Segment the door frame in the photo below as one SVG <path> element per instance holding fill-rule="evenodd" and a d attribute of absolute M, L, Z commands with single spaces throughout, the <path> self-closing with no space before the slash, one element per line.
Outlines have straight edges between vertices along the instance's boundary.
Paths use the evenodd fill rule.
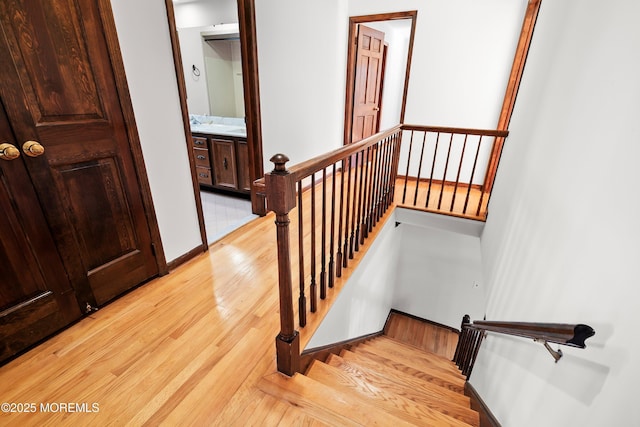
<path fill-rule="evenodd" d="M 255 0 L 237 0 L 239 26 L 241 49 L 241 61 L 243 77 L 243 83 L 249 164 L 249 177 L 251 183 L 263 176 L 263 158 L 259 82 L 256 25 L 255 16 Z M 199 185 L 196 172 L 194 154 L 189 145 L 192 137 L 189 122 L 185 81 L 173 5 L 173 0 L 165 0 L 176 75 L 178 82 L 178 90 L 184 125 L 185 139 L 192 177 L 202 244 L 171 263 L 171 269 L 200 253 L 208 250 L 204 216 Z M 260 201 L 252 187 L 251 196 L 252 212 L 259 213 Z"/>
<path fill-rule="evenodd" d="M 348 145 L 351 141 L 351 137 L 353 122 L 354 95 L 355 89 L 357 26 L 358 24 L 379 21 L 388 21 L 404 19 L 411 19 L 412 23 L 409 44 L 402 101 L 400 117 L 401 124 L 404 120 L 406 105 L 414 40 L 417 16 L 417 10 L 398 12 L 357 16 L 349 17 L 349 27 L 346 76 L 345 105 L 343 145 Z"/>

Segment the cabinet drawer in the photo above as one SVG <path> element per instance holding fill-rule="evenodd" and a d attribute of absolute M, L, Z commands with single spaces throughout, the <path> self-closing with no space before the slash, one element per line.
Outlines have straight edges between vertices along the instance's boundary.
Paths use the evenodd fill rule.
<path fill-rule="evenodd" d="M 211 173 L 211 169 L 197 166 L 199 167 L 196 167 L 196 172 L 199 184 L 212 185 L 213 183 Z"/>
<path fill-rule="evenodd" d="M 214 173 L 214 183 L 216 186 L 233 189 L 237 189 L 238 187 L 236 171 L 236 163 L 234 141 L 211 139 L 213 160 L 212 165 Z"/>
<path fill-rule="evenodd" d="M 194 137 L 196 136 L 192 137 L 192 145 L 195 149 L 196 148 L 208 149 L 207 142 L 207 138 L 203 137 Z"/>
<path fill-rule="evenodd" d="M 209 155 L 209 151 L 206 149 L 202 148 L 194 148 L 194 154 L 195 162 L 196 166 L 198 166 L 206 168 L 211 168 L 210 160 Z"/>

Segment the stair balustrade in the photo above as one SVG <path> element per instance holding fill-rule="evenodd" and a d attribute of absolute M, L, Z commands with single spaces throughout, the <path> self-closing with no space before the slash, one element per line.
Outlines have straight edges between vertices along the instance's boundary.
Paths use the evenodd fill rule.
<path fill-rule="evenodd" d="M 504 139 L 509 132 L 500 131 L 404 125 L 399 125 L 365 139 L 290 167 L 285 164 L 290 160 L 283 153 L 273 156 L 274 169 L 252 185 L 253 200 L 266 200 L 266 208 L 262 214 L 272 210 L 276 215 L 281 329 L 276 339 L 278 371 L 291 375 L 300 369 L 299 334 L 294 324 L 295 309 L 292 273 L 297 269 L 298 281 L 297 311 L 299 328 L 307 325 L 307 314 L 316 312 L 337 278 L 349 264 L 391 205 L 395 202 L 400 206 L 484 220 L 489 195 L 483 190 L 486 184 L 476 185 L 476 177 L 487 173 L 487 159 L 483 159 L 483 152 L 491 153 L 490 140 Z M 297 241 L 291 247 L 290 236 L 291 221 L 297 228 Z M 406 158 L 403 178 L 397 177 L 401 159 Z M 428 174 L 422 177 L 423 164 L 431 164 Z M 447 191 L 452 190 L 451 200 L 443 205 Z M 437 195 L 437 207 L 430 206 L 431 197 Z M 464 201 L 462 209 L 457 208 L 456 198 Z M 417 206 L 422 196 L 427 200 L 425 206 Z M 413 203 L 406 196 L 413 191 Z M 292 254 L 298 260 L 292 268 Z M 473 196 L 475 185 L 480 195 Z M 473 208 L 470 199 L 477 200 Z M 402 197 L 395 192 L 402 189 Z M 413 142 L 421 138 L 422 144 Z M 416 184 L 411 188 L 410 181 Z"/>
<path fill-rule="evenodd" d="M 508 135 L 508 131 L 456 128 L 410 125 L 403 125 L 403 148 L 401 152 L 401 166 L 398 178 L 402 187 L 402 196 L 397 205 L 428 211 L 482 220 L 486 220 L 490 183 L 486 180 L 495 178 L 495 171 L 491 172 L 489 168 L 489 159 L 496 144 L 501 143 Z"/>

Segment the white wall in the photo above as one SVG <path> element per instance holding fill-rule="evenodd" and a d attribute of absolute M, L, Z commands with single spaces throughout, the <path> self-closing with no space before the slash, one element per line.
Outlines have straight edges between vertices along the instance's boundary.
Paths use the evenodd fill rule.
<path fill-rule="evenodd" d="M 398 209 L 397 221 L 401 223 L 395 231 L 400 234 L 401 254 L 398 258 L 393 304 L 394 309 L 458 329 L 464 314 L 468 314 L 475 319 L 483 319 L 485 307 L 485 300 L 480 251 L 480 235 L 477 221 L 472 221 L 432 214 L 426 214 L 410 210 Z"/>
<path fill-rule="evenodd" d="M 490 205 L 490 213 L 482 239 L 484 270 L 488 293 L 487 319 L 581 323 L 589 324 L 597 331 L 584 350 L 562 347 L 565 355 L 556 365 L 541 345 L 526 340 L 489 336 L 482 349 L 470 380 L 504 426 L 638 426 L 640 410 L 635 393 L 640 372 L 640 349 L 636 329 L 640 293 L 638 264 L 640 235 L 638 185 L 640 178 L 637 120 L 640 115 L 640 28 L 637 24 L 640 3 L 614 0 L 605 3 L 593 0 L 568 0 L 543 2 L 505 148 Z"/>
<path fill-rule="evenodd" d="M 463 314 L 469 314 L 475 318 L 484 316 L 485 300 L 480 255 L 480 235 L 484 225 L 475 221 L 396 208 L 360 264 L 338 297 L 335 303 L 306 347 L 315 348 L 381 331 L 391 308 L 459 329 Z"/>
<path fill-rule="evenodd" d="M 395 231 L 395 212 L 387 221 L 346 285 L 342 290 L 331 309 L 309 342 L 306 348 L 314 348 L 381 331 L 392 307 L 393 287 L 396 281 L 395 277 L 400 246 L 400 234 Z M 327 292 L 333 292 L 330 288 Z"/>
<path fill-rule="evenodd" d="M 385 33 L 385 41 L 388 45 L 384 79 L 380 125 L 381 130 L 388 129 L 400 123 L 400 117 L 402 106 L 402 102 L 406 73 L 406 69 L 411 31 L 411 19 L 404 19 L 402 20 L 369 22 L 363 25 L 376 29 Z"/>
<path fill-rule="evenodd" d="M 319 2 L 266 0 L 256 3 L 264 155 L 266 159 L 280 151 L 291 157 L 292 164 L 337 147 L 341 144 L 343 131 L 346 54 L 349 16 L 398 11 L 418 10 L 418 14 L 405 123 L 478 128 L 495 128 L 498 118 L 527 1 L 485 0 L 481 2 L 473 0 L 406 0 L 391 2 L 380 0 L 335 0 Z M 265 161 L 265 170 L 272 170 L 272 165 Z"/>
<path fill-rule="evenodd" d="M 174 9 L 176 24 L 178 28 L 194 27 L 211 26 L 209 25 L 236 23 L 238 22 L 237 0 L 199 0 L 201 1 L 179 2 L 174 2 Z"/>
<path fill-rule="evenodd" d="M 163 2 L 151 0 L 139 0 L 135 2 L 124 0 L 111 0 L 112 7 L 136 121 L 165 254 L 167 261 L 171 261 L 202 244 L 197 215 L 179 100 L 165 6 Z M 139 27 L 144 23 L 144 31 Z"/>
<path fill-rule="evenodd" d="M 392 2 L 381 0 L 349 0 L 349 16 L 387 12 L 417 10 L 418 14 L 405 123 L 478 128 L 492 128 L 496 126 L 526 6 L 526 0 L 400 0 Z"/>
<path fill-rule="evenodd" d="M 207 72 L 204 59 L 203 50 L 203 40 L 200 34 L 202 31 L 213 28 L 210 26 L 200 27 L 178 28 L 178 33 L 187 97 L 187 106 L 190 114 L 209 115 L 210 111 L 207 82 Z M 193 66 L 197 67 L 194 73 Z"/>
<path fill-rule="evenodd" d="M 256 3 L 256 17 L 262 122 L 263 150 L 265 161 L 265 171 L 273 170 L 273 165 L 267 160 L 276 153 L 284 153 L 291 159 L 290 166 L 341 146 L 343 134 L 346 58 L 346 43 L 348 32 L 348 19 L 346 13 L 346 0 L 301 1 L 295 0 L 261 0 Z"/>

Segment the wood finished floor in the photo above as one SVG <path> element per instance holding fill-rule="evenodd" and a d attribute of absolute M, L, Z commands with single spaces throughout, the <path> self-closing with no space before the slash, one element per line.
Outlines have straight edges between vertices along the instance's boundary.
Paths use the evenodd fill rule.
<path fill-rule="evenodd" d="M 489 199 L 487 195 L 483 195 L 480 189 L 473 187 L 469 190 L 468 186 L 461 185 L 456 188 L 453 184 L 448 183 L 443 186 L 441 182 L 434 182 L 429 190 L 429 180 L 421 180 L 416 191 L 416 179 L 410 179 L 406 180 L 406 191 L 405 189 L 405 177 L 397 177 L 394 201 L 399 206 L 418 209 L 430 212 L 441 213 L 471 219 L 485 221 L 488 213 L 487 209 Z"/>
<path fill-rule="evenodd" d="M 295 406 L 274 399 L 259 388 L 260 380 L 276 372 L 274 339 L 279 329 L 276 250 L 274 216 L 270 214 L 237 230 L 211 246 L 210 250 L 176 269 L 166 276 L 152 281 L 128 293 L 23 355 L 0 368 L 0 401 L 12 403 L 35 403 L 36 413 L 0 413 L 0 425 L 196 425 L 322 425 Z M 321 306 L 301 332 L 301 349 L 305 346 L 353 270 L 349 268 L 327 296 L 329 304 Z M 99 411 L 88 413 L 42 412 L 40 404 L 98 404 Z M 367 243 L 349 265 L 354 268 L 367 251 Z M 296 235 L 297 220 L 294 212 L 291 225 L 292 236 Z M 297 246 L 292 240 L 292 260 L 297 259 Z M 381 226 L 388 218 L 393 206 L 381 220 Z M 294 264 L 292 275 L 296 284 L 297 270 Z M 368 239 L 369 244 L 375 239 L 375 231 Z M 303 201 L 309 211 L 309 197 Z"/>
<path fill-rule="evenodd" d="M 226 425 L 252 425 L 242 414 L 261 410 L 264 415 L 255 420 L 255 425 L 315 425 L 314 421 L 294 406 L 275 401 L 257 387 L 260 379 L 276 372 L 274 339 L 279 330 L 276 250 L 274 216 L 270 214 L 252 222 L 212 245 L 209 251 L 181 266 L 164 277 L 156 279 L 128 293 L 23 355 L 0 368 L 0 394 L 2 402 L 35 403 L 39 410 L 41 403 L 97 403 L 100 411 L 91 413 L 0 413 L 0 425 Z M 321 308 L 301 333 L 301 349 L 306 344 L 329 308 Z M 347 271 L 327 298 L 331 302 L 349 277 Z M 362 250 L 355 257 L 356 264 L 366 251 Z"/>

